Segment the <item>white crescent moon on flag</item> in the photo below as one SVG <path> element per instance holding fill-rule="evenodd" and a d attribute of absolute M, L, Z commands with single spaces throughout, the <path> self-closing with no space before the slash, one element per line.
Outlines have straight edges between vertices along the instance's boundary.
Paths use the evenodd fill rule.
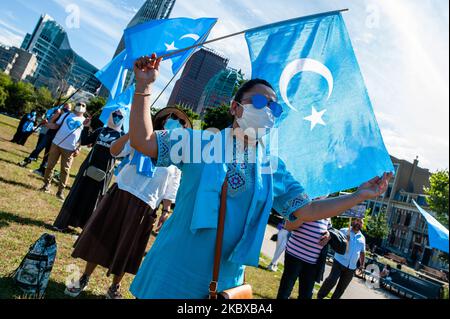
<path fill-rule="evenodd" d="M 291 80 L 296 74 L 307 71 L 316 73 L 320 75 L 325 78 L 328 84 L 328 95 L 327 100 L 331 95 L 333 90 L 334 80 L 331 71 L 322 63 L 316 60 L 308 58 L 302 59 L 297 59 L 289 63 L 285 68 L 282 73 L 280 77 L 279 85 L 280 91 L 281 96 L 285 103 L 293 110 L 297 111 L 291 104 L 287 95 L 288 86 Z"/>
<path fill-rule="evenodd" d="M 186 38 L 191 38 L 195 41 L 199 41 L 197 40 L 201 37 L 199 35 L 195 34 L 185 34 L 187 35 L 183 35 L 182 38 L 181 36 L 179 40 Z"/>

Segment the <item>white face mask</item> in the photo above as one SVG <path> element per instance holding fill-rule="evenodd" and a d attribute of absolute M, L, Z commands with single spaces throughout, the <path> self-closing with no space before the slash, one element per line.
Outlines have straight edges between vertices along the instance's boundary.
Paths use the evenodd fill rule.
<path fill-rule="evenodd" d="M 85 113 L 86 111 L 86 107 L 85 107 L 81 105 L 76 105 L 74 111 L 78 113 Z"/>
<path fill-rule="evenodd" d="M 236 118 L 236 120 L 242 130 L 250 137 L 255 138 L 259 138 L 263 136 L 268 133 L 268 129 L 273 128 L 275 122 L 274 117 L 270 109 L 266 107 L 262 109 L 257 109 L 251 104 L 240 105 L 243 107 L 243 113 L 241 118 Z"/>

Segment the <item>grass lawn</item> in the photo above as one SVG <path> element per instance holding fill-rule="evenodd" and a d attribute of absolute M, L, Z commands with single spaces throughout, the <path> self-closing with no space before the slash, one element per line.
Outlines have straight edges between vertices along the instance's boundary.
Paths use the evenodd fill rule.
<path fill-rule="evenodd" d="M 18 266 L 32 244 L 45 232 L 55 235 L 58 247 L 57 256 L 46 292 L 45 298 L 67 298 L 64 293 L 66 279 L 74 275 L 77 266 L 82 273 L 84 262 L 71 257 L 72 247 L 80 228 L 73 233 L 63 233 L 55 232 L 50 228 L 57 215 L 62 204 L 54 195 L 57 186 L 53 186 L 53 196 L 37 191 L 43 184 L 43 179 L 31 172 L 38 167 L 39 162 L 34 162 L 27 168 L 22 168 L 16 165 L 32 151 L 36 144 L 37 135 L 31 136 L 24 147 L 9 142 L 15 132 L 18 121 L 0 114 L 0 299 L 11 298 L 21 298 L 21 291 L 14 286 L 8 275 Z M 276 273 L 265 270 L 270 260 L 266 256 L 261 256 L 259 268 L 248 267 L 247 280 L 253 287 L 255 298 L 275 298 L 282 272 L 282 265 Z M 93 275 L 88 288 L 79 298 L 102 298 L 110 284 L 110 279 L 106 277 L 106 270 L 99 267 Z M 75 160 L 71 170 L 71 174 L 68 185 L 72 184 L 75 176 L 88 151 L 84 150 Z M 126 274 L 122 284 L 122 292 L 125 298 L 133 298 L 128 289 L 134 276 Z M 298 294 L 298 284 L 295 285 L 292 297 L 296 298 Z M 152 235 L 147 248 L 150 248 L 154 240 Z"/>

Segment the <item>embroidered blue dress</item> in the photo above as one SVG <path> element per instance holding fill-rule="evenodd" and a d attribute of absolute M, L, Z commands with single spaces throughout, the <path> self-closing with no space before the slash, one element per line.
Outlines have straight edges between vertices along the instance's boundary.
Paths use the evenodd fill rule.
<path fill-rule="evenodd" d="M 172 164 L 177 165 L 182 171 L 182 178 L 176 200 L 177 205 L 173 214 L 164 225 L 141 266 L 130 288 L 131 294 L 140 299 L 201 299 L 207 297 L 209 285 L 212 275 L 215 242 L 221 186 L 226 177 L 229 185 L 228 190 L 222 255 L 218 289 L 220 291 L 242 284 L 245 265 L 258 266 L 259 255 L 270 211 L 272 206 L 285 217 L 293 220 L 293 212 L 310 201 L 300 184 L 292 178 L 281 161 L 277 162 L 277 170 L 269 174 L 262 174 L 261 149 L 260 143 L 255 147 L 257 162 L 237 161 L 234 153 L 232 163 L 193 163 L 194 152 L 181 156 L 178 163 L 170 155 L 172 148 L 187 146 L 195 150 L 195 134 L 201 131 L 183 130 L 185 139 L 173 140 L 173 131 L 156 131 L 158 143 L 158 157 L 156 165 L 166 166 Z M 236 140 L 224 130 L 219 133 L 225 147 L 232 145 L 235 150 Z M 201 141 L 201 151 L 209 144 Z M 244 158 L 248 157 L 248 151 L 244 150 Z"/>

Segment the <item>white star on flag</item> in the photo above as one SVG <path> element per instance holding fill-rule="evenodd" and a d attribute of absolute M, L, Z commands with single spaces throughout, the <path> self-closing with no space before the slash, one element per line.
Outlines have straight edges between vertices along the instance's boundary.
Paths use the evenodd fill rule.
<path fill-rule="evenodd" d="M 323 115 L 326 111 L 326 109 L 323 110 L 319 112 L 313 107 L 312 108 L 312 113 L 311 115 L 304 118 L 304 120 L 310 121 L 311 123 L 311 132 L 317 124 L 320 124 L 325 126 L 327 124 L 323 121 L 322 117 Z"/>
<path fill-rule="evenodd" d="M 169 44 L 165 43 L 166 49 L 167 51 L 171 51 L 179 49 L 175 47 L 174 42 L 173 42 Z"/>

